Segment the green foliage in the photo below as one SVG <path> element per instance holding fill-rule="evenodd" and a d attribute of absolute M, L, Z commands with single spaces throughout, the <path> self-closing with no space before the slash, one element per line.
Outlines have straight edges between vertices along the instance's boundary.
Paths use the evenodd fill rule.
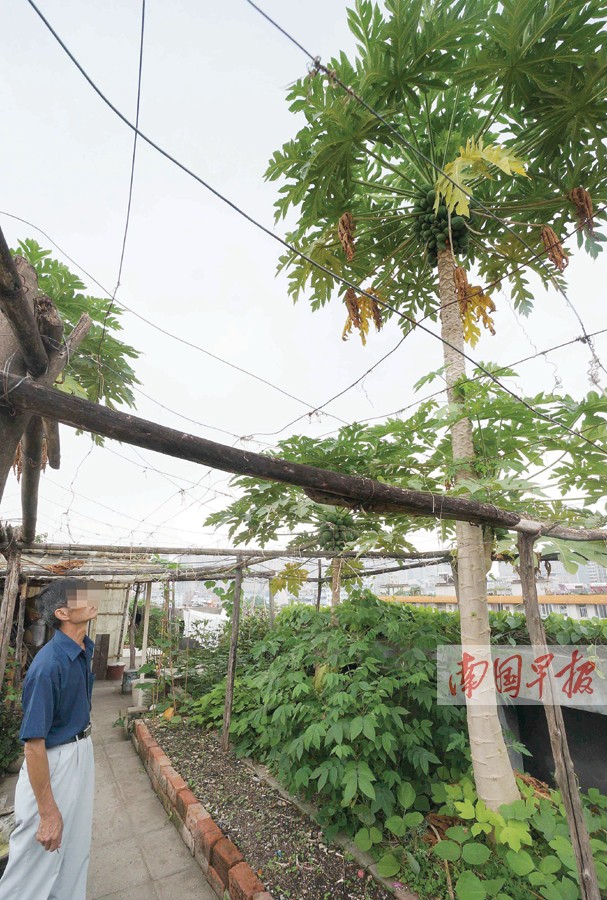
<path fill-rule="evenodd" d="M 117 303 L 111 304 L 111 298 L 99 298 L 84 294 L 85 286 L 78 277 L 71 272 L 65 264 L 51 257 L 51 251 L 45 250 L 33 239 L 19 241 L 19 246 L 15 253 L 23 256 L 36 270 L 40 289 L 52 299 L 64 323 L 67 334 L 74 327 L 82 314 L 87 312 L 93 323 L 89 332 L 76 354 L 72 357 L 57 387 L 66 392 L 112 408 L 121 405 L 136 406 L 132 386 L 140 384 L 129 361 L 139 357 L 139 352 L 115 337 L 122 328 L 119 319 L 122 311 Z M 101 362 L 101 378 L 99 374 L 98 354 Z M 105 334 L 99 350 L 105 324 Z"/>
<path fill-rule="evenodd" d="M 236 680 L 231 735 L 239 753 L 263 760 L 277 772 L 286 785 L 309 796 L 316 795 L 322 806 L 322 822 L 328 829 L 347 828 L 353 835 L 387 820 L 394 833 L 418 827 L 429 804 L 430 784 L 439 778 L 456 778 L 469 768 L 465 741 L 449 749 L 454 737 L 465 734 L 465 713 L 462 708 L 435 705 L 436 664 L 432 652 L 448 632 L 455 641 L 458 623 L 442 617 L 418 615 L 415 610 L 383 604 L 367 592 L 358 592 L 353 603 L 348 601 L 334 610 L 338 627 L 329 627 L 329 612 L 293 605 L 278 616 L 275 628 L 251 650 L 251 660 Z M 206 727 L 218 726 L 223 712 L 224 682 L 191 704 L 192 721 Z M 374 840 L 371 832 L 359 836 L 360 841 Z"/>
<path fill-rule="evenodd" d="M 148 646 L 157 646 L 162 634 L 162 626 L 164 615 L 164 611 L 162 607 L 154 606 L 150 606 L 150 611 L 148 633 Z M 141 612 L 141 618 L 136 627 L 135 634 L 135 645 L 141 648 L 143 636 L 143 612 L 140 602 L 139 609 Z M 132 616 L 133 606 L 133 601 L 131 601 L 129 615 Z"/>
<path fill-rule="evenodd" d="M 474 378 L 460 383 L 458 405 L 440 404 L 433 398 L 421 403 L 415 413 L 374 426 L 355 424 L 342 427 L 335 436 L 317 439 L 295 435 L 278 443 L 275 453 L 287 460 L 351 474 L 367 476 L 402 487 L 439 493 L 461 494 L 519 511 L 524 508 L 529 517 L 555 520 L 571 525 L 598 527 L 605 521 L 604 456 L 600 449 L 607 439 L 607 398 L 593 390 L 580 400 L 540 393 L 528 400 L 543 413 L 592 438 L 598 444 L 597 449 L 566 432 L 557 424 L 540 418 L 476 371 Z M 338 523 L 327 523 L 332 509 L 317 505 L 294 486 L 267 483 L 250 477 L 238 477 L 233 483 L 242 493 L 231 505 L 209 517 L 206 524 L 229 526 L 231 538 L 239 544 L 258 540 L 262 546 L 286 529 L 295 532 L 294 544 L 332 549 L 332 534 Z M 361 511 L 339 511 L 345 522 L 339 548 L 397 550 L 410 549 L 413 532 L 435 526 L 435 521 L 420 517 L 372 515 Z M 453 423 L 467 416 L 475 423 L 475 478 L 456 479 L 458 468 L 452 457 L 449 434 Z M 572 545 L 543 537 L 537 547 L 547 551 L 558 551 L 572 570 L 587 559 L 607 561 L 605 547 L 589 543 Z M 553 459 L 554 486 L 560 495 L 574 494 L 577 504 L 546 497 L 543 477 L 548 459 Z M 495 545 L 499 551 L 517 554 L 513 538 L 507 534 Z M 510 369 L 499 374 L 502 379 L 516 375 Z M 443 523 L 445 533 L 453 530 L 451 523 Z"/>
<path fill-rule="evenodd" d="M 494 813 L 479 800 L 469 773 L 464 709 L 436 706 L 434 650 L 438 644 L 459 642 L 458 615 L 381 603 L 369 592 L 357 592 L 352 600 L 334 610 L 338 627 L 329 627 L 329 612 L 293 605 L 279 614 L 272 631 L 256 616 L 245 617 L 238 675 L 236 680 L 231 737 L 238 753 L 266 762 L 288 788 L 315 801 L 321 823 L 329 836 L 342 829 L 349 833 L 359 849 L 372 853 L 383 876 L 402 879 L 423 898 L 448 897 L 445 868 L 447 864 L 457 898 L 496 897 L 526 900 L 533 891 L 540 897 L 578 897 L 572 851 L 562 802 L 557 792 L 542 797 L 520 780 L 521 799 Z M 188 653 L 190 699 L 180 707 L 191 723 L 219 728 L 223 713 L 229 629 L 220 636 L 207 635 L 205 647 Z M 607 878 L 607 797 L 592 789 L 584 801 L 601 883 Z M 493 640 L 523 639 L 524 616 L 500 613 L 492 616 Z M 431 811 L 459 819 L 433 847 L 425 816 Z M 545 620 L 549 642 L 569 640 L 576 623 L 554 615 Z M 596 619 L 577 640 L 595 643 L 606 624 Z"/>
<path fill-rule="evenodd" d="M 181 706 L 183 712 L 187 712 L 191 707 L 192 698 L 200 697 L 211 691 L 226 678 L 231 632 L 231 623 L 228 619 L 220 630 L 212 628 L 208 622 L 203 621 L 192 627 L 191 644 L 186 650 L 173 652 L 173 664 L 177 682 L 183 690 Z M 252 651 L 267 635 L 269 628 L 269 621 L 266 613 L 257 611 L 253 614 L 242 615 L 240 620 L 238 646 L 238 668 L 244 670 L 257 663 L 258 657 L 252 658 Z"/>
<path fill-rule="evenodd" d="M 548 285 L 554 269 L 541 263 L 543 247 L 538 226 L 549 222 L 560 237 L 577 225 L 577 214 L 568 192 L 581 185 L 593 196 L 595 209 L 607 201 L 605 94 L 607 89 L 605 10 L 600 0 L 508 0 L 499 4 L 486 0 L 389 0 L 382 9 L 368 0 L 358 0 L 348 12 L 348 25 L 358 44 L 352 60 L 342 52 L 327 65 L 390 124 L 390 128 L 327 77 L 312 73 L 289 88 L 290 111 L 305 119 L 303 126 L 271 159 L 265 177 L 281 183 L 275 212 L 278 220 L 295 210 L 298 222 L 287 238 L 332 272 L 372 289 L 413 318 L 436 310 L 437 284 L 424 243 L 412 231 L 422 187 L 436 185 L 438 172 L 427 160 L 442 168 L 457 157 L 461 147 L 484 147 L 487 161 L 503 165 L 515 155 L 525 161 L 528 178 L 512 178 L 498 171 L 496 178 L 486 179 L 477 161 L 468 174 L 467 189 L 496 215 L 509 220 L 526 247 L 488 214 L 477 215 L 473 226 L 465 223 L 468 246 L 453 242 L 480 270 L 485 283 L 508 283 L 518 311 L 528 315 L 533 301 L 526 272 L 509 273 L 523 263 Z M 288 270 L 290 295 L 296 300 L 304 291 L 314 310 L 345 290 L 313 266 L 289 252 L 280 261 Z M 353 216 L 357 234 L 353 258 L 340 245 L 337 222 L 346 210 Z M 604 237 L 588 228 L 578 234 L 590 254 L 596 257 Z"/>
<path fill-rule="evenodd" d="M 5 685 L 0 692 L 0 776 L 6 773 L 8 767 L 21 753 L 22 747 L 18 739 L 22 717 L 21 706 L 16 700 L 10 699 L 13 695 L 11 688 Z"/>
<path fill-rule="evenodd" d="M 529 894 L 534 892 L 547 900 L 566 898 L 577 900 L 580 896 L 577 871 L 566 817 L 560 794 L 554 790 L 547 796 L 536 792 L 534 787 L 518 779 L 521 799 L 500 808 L 499 812 L 491 812 L 477 796 L 471 779 L 463 779 L 460 783 L 443 786 L 446 802 L 438 811 L 442 814 L 463 818 L 465 825 L 448 828 L 445 839 L 434 846 L 433 852 L 438 858 L 458 864 L 453 874 L 460 873 L 457 884 L 463 899 L 495 896 L 502 888 L 506 879 L 519 886 L 525 885 Z M 594 788 L 583 798 L 587 823 L 601 890 L 607 891 L 607 843 L 604 838 L 607 827 L 607 798 Z M 499 887 L 489 889 L 488 883 L 495 865 L 500 867 L 505 877 Z M 491 843 L 485 843 L 486 834 L 491 834 Z M 504 889 L 507 896 L 510 892 L 507 885 Z M 476 867 L 481 867 L 480 871 L 472 872 Z"/>

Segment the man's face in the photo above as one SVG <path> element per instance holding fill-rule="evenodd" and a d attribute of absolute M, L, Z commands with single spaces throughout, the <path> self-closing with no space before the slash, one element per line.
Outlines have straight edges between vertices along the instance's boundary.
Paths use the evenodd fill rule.
<path fill-rule="evenodd" d="M 67 605 L 61 608 L 64 614 L 60 616 L 62 621 L 77 625 L 84 623 L 96 618 L 98 611 L 100 596 L 103 590 L 97 586 L 89 586 L 75 588 L 67 591 Z"/>

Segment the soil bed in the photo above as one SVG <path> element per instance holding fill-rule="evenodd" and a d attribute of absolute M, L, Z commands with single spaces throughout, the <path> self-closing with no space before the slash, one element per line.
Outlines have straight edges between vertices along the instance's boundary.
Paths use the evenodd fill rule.
<path fill-rule="evenodd" d="M 170 758 L 173 765 L 186 781 L 227 837 L 234 842 L 276 900 L 393 900 L 393 896 L 378 884 L 339 848 L 325 843 L 316 824 L 257 777 L 246 764 L 231 752 L 224 754 L 220 751 L 217 735 L 186 726 L 158 727 L 148 723 L 151 733 Z"/>

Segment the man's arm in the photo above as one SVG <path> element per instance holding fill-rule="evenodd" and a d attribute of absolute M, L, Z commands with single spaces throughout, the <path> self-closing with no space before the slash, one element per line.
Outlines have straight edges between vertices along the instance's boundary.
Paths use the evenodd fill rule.
<path fill-rule="evenodd" d="M 28 775 L 37 803 L 40 818 L 40 822 L 37 832 L 36 837 L 46 851 L 56 851 L 61 845 L 63 826 L 63 821 L 52 792 L 47 752 L 44 738 L 26 740 L 24 749 Z"/>

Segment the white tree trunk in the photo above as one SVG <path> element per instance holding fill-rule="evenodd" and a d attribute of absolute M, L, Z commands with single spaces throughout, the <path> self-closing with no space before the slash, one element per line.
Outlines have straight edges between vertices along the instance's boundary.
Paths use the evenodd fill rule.
<path fill-rule="evenodd" d="M 498 716 L 492 666 L 490 660 L 490 633 L 486 592 L 486 566 L 482 527 L 464 522 L 456 522 L 457 555 L 462 650 L 489 661 L 487 675 L 475 695 L 479 700 L 467 705 L 467 718 L 473 768 L 478 795 L 490 809 L 496 810 L 500 805 L 513 802 L 520 797 L 509 759 Z M 455 264 L 451 250 L 440 251 L 438 261 L 442 335 L 453 347 L 443 345 L 449 404 L 458 403 L 456 382 L 465 376 L 465 359 L 457 350 L 464 350 L 463 331 L 454 280 Z M 456 480 L 473 475 L 469 463 L 475 457 L 471 421 L 466 418 L 455 423 L 451 430 L 453 459 L 456 469 Z"/>

